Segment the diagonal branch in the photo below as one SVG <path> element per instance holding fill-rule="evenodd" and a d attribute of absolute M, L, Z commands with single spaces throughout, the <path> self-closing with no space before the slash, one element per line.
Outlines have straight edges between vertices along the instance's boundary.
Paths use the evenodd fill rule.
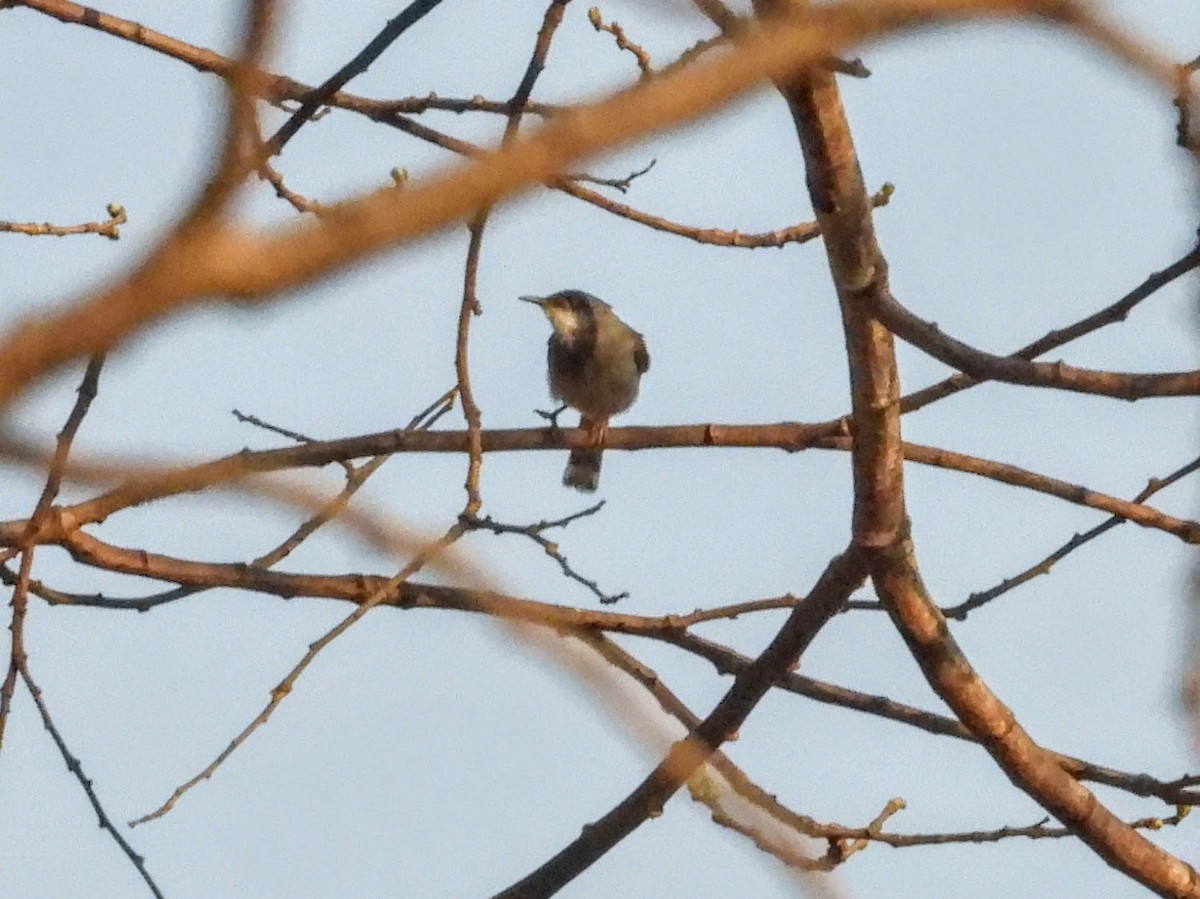
<path fill-rule="evenodd" d="M 1069 540 L 1036 563 L 1017 574 L 986 590 L 974 592 L 959 604 L 942 608 L 942 612 L 948 619 L 965 620 L 970 613 L 1038 576 L 1049 573 L 1051 568 L 1065 557 L 1098 537 L 1129 520 L 1125 516 L 1114 516 L 1081 534 L 1077 533 Z M 1137 504 L 1141 504 L 1152 495 L 1200 469 L 1200 458 L 1196 458 L 1163 478 L 1152 478 L 1147 485 L 1132 501 Z"/>
<path fill-rule="evenodd" d="M 315 114 L 324 105 L 353 78 L 364 72 L 406 31 L 439 5 L 442 0 L 414 0 L 400 14 L 390 21 L 363 50 L 305 97 L 300 107 L 278 130 L 266 143 L 263 149 L 265 157 L 278 155 L 289 141 Z"/>
<path fill-rule="evenodd" d="M 872 310 L 887 328 L 902 339 L 948 365 L 958 369 L 976 381 L 995 381 L 1037 387 L 1044 387 L 1130 400 L 1152 397 L 1191 396 L 1200 394 L 1200 370 L 1176 372 L 1141 373 L 1112 372 L 1072 367 L 1060 362 L 1034 362 L 1015 356 L 999 356 L 975 348 L 945 333 L 935 324 L 918 317 L 895 300 L 888 291 L 882 291 L 870 299 Z"/>
<path fill-rule="evenodd" d="M 761 655 L 735 679 L 733 684 L 711 712 L 685 739 L 676 743 L 664 759 L 644 781 L 602 818 L 584 828 L 580 836 L 531 874 L 496 895 L 500 899 L 528 899 L 552 895 L 594 863 L 650 817 L 659 813 L 668 799 L 734 734 L 778 678 L 793 666 L 823 626 L 837 613 L 851 593 L 861 585 L 865 574 L 864 555 L 853 546 L 830 562 L 804 603 L 793 610 L 785 624 Z"/>

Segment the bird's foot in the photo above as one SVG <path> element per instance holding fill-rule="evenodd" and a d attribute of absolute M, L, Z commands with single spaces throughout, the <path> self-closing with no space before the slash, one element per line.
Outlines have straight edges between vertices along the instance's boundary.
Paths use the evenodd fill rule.
<path fill-rule="evenodd" d="M 548 421 L 550 429 L 556 431 L 561 430 L 558 421 L 558 417 L 569 407 L 565 404 L 552 411 L 547 411 L 538 409 L 533 411 L 542 418 Z"/>

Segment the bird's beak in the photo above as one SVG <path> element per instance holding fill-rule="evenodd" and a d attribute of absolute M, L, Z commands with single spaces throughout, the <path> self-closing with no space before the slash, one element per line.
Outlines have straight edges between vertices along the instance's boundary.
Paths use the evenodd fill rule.
<path fill-rule="evenodd" d="M 545 302 L 544 298 L 535 296 L 527 296 L 518 297 L 522 301 L 532 303 L 541 307 Z"/>

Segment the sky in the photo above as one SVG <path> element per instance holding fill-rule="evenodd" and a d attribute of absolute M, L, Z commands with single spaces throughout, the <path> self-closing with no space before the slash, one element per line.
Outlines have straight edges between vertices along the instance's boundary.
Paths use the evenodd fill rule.
<path fill-rule="evenodd" d="M 272 720 L 167 816 L 126 834 L 169 897 L 488 896 L 536 867 L 638 784 L 658 758 L 595 694 L 529 641 L 463 612 L 376 610 L 318 657 Z M 1196 230 L 1193 174 L 1175 142 L 1170 97 L 1061 31 L 1016 25 L 946 28 L 860 48 L 872 77 L 839 82 L 869 189 L 896 185 L 875 221 L 897 299 L 955 336 L 1002 353 L 1103 307 L 1192 248 Z M 537 427 L 545 405 L 545 319 L 515 298 L 574 286 L 602 297 L 645 336 L 653 362 L 627 424 L 818 422 L 848 411 L 847 373 L 837 306 L 819 243 L 755 250 L 703 246 L 624 221 L 565 196 L 541 190 L 500 206 L 484 237 L 471 372 L 485 427 Z M 456 227 L 252 310 L 213 306 L 159 323 L 111 354 L 76 451 L 193 461 L 283 442 L 234 418 L 234 408 L 320 439 L 399 428 L 454 383 L 453 345 L 467 232 Z M 0 12 L 0 220 L 69 223 L 101 218 L 109 201 L 129 211 L 120 239 L 0 236 L 1 325 L 65 304 L 130 269 L 184 212 L 209 172 L 221 136 L 222 83 L 147 49 L 18 8 Z M 150 812 L 224 748 L 313 641 L 349 611 L 335 602 L 213 591 L 142 614 L 31 604 L 26 640 L 32 668 L 57 723 L 115 821 Z M 1127 524 L 952 629 L 969 659 L 1039 742 L 1107 765 L 1169 779 L 1197 768 L 1176 698 L 1192 555 L 1173 537 Z M 556 536 L 570 563 L 608 592 L 630 591 L 621 611 L 656 615 L 807 590 L 849 536 L 850 480 L 844 453 L 731 449 L 607 453 L 599 495 L 606 507 Z M 894 795 L 908 802 L 888 828 L 907 833 L 1033 825 L 1044 815 L 975 747 L 785 694 L 768 696 L 727 753 L 770 793 L 816 819 L 865 826 Z M 987 384 L 904 418 L 905 439 L 997 459 L 1125 498 L 1196 456 L 1197 421 L 1185 399 L 1119 401 Z M 619 177 L 658 161 L 620 200 L 677 222 L 753 232 L 810 220 L 801 157 L 784 103 L 765 87 L 709 118 L 588 163 L 589 173 Z M 18 692 L 0 760 L 0 884 L 14 897 L 145 895 L 139 876 L 102 830 L 23 692 Z M 1097 512 L 960 474 L 908 465 L 905 476 L 921 575 L 944 606 L 1020 571 L 1103 517 Z M 833 876 L 840 895 L 876 897 L 1144 894 L 1075 841 L 1014 841 L 982 846 L 863 850 Z M 791 896 L 796 888 L 779 867 L 682 795 L 561 893 L 567 897 Z M 445 2 L 349 86 L 367 97 L 510 95 L 522 74 L 545 5 Z M 230 494 L 186 497 L 116 515 L 93 532 L 115 544 L 210 561 L 248 561 L 283 539 L 303 514 Z M 381 186 L 397 166 L 416 180 L 455 162 L 445 151 L 337 110 L 304 128 L 277 162 L 292 189 L 324 203 Z M 885 615 L 856 611 L 832 621 L 802 660 L 808 675 L 944 712 Z M 1073 364 L 1125 371 L 1195 367 L 1195 279 L 1164 289 L 1127 320 L 1055 353 Z M 315 85 L 356 54 L 403 4 L 289 3 L 270 68 Z M 464 457 L 405 455 L 389 460 L 360 499 L 421 534 L 442 531 L 461 509 Z M 533 99 L 550 102 L 590 99 L 637 79 L 633 59 L 588 25 L 585 4 L 571 4 Z M 483 467 L 484 512 L 512 524 L 562 517 L 590 504 L 559 484 L 565 453 L 488 455 Z M 528 540 L 475 533 L 464 548 L 495 584 L 514 595 L 590 609 L 598 603 Z M 239 4 L 108 0 L 102 10 L 220 53 L 236 47 Z M 622 0 L 600 7 L 662 64 L 713 30 L 686 6 Z M 1113 2 L 1100 5 L 1179 62 L 1200 54 L 1200 15 L 1191 3 Z M 285 571 L 393 573 L 404 563 L 330 527 L 279 566 Z M 620 639 L 702 716 L 731 682 L 676 648 Z M 80 365 L 37 384 L 12 410 L 9 426 L 49 447 L 73 401 Z M 133 597 L 163 589 L 154 582 L 104 575 L 41 549 L 33 576 L 59 588 Z M 750 655 L 762 650 L 784 618 L 774 611 L 697 629 Z M 26 517 L 41 488 L 37 476 L 0 468 L 0 519 Z M 266 228 L 297 215 L 259 183 L 246 189 L 238 214 Z M 428 123 L 481 144 L 498 140 L 502 119 L 437 113 Z M 923 387 L 949 370 L 901 343 L 902 387 Z M 1200 830 L 1191 820 L 1154 838 L 1192 864 L 1200 863 Z M 1153 499 L 1163 512 L 1195 518 L 1197 490 L 1185 481 Z M 1123 818 L 1170 814 L 1173 808 L 1097 789 Z M 336 492 L 334 471 L 302 474 L 300 483 Z M 624 702 L 652 715 L 644 696 L 629 687 Z"/>

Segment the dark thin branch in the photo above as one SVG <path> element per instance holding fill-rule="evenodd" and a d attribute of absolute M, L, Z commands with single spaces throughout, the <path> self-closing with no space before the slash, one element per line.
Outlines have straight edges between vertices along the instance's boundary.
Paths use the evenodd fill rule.
<path fill-rule="evenodd" d="M 98 817 L 99 826 L 109 834 L 136 869 L 154 896 L 162 899 L 163 894 L 147 870 L 144 857 L 137 853 L 118 830 L 102 805 L 91 781 L 84 773 L 79 759 L 73 755 L 53 720 L 41 690 L 33 678 L 23 643 L 25 619 L 34 547 L 28 542 L 23 549 L 20 569 L 17 575 L 12 602 L 12 641 L 10 673 L 0 691 L 0 747 L 9 712 L 12 693 L 11 679 L 18 671 L 38 710 L 44 726 L 53 740 L 69 770 L 79 783 Z M 79 428 L 97 394 L 99 377 L 106 358 L 101 353 L 90 360 L 77 391 L 77 398 L 57 438 L 45 485 L 30 519 L 30 534 L 34 533 L 60 491 L 67 458 Z"/>
<path fill-rule="evenodd" d="M 313 115 L 353 78 L 362 73 L 407 30 L 440 4 L 441 0 L 416 0 L 387 24 L 363 50 L 304 98 L 301 106 L 264 145 L 265 158 L 278 155 L 287 143 Z"/>
<path fill-rule="evenodd" d="M 51 717 L 40 688 L 33 680 L 25 667 L 22 671 L 22 677 L 36 705 L 45 728 L 50 735 L 71 774 L 78 780 L 98 818 L 99 826 L 109 834 L 136 869 L 153 895 L 159 899 L 163 899 L 164 895 L 146 868 L 144 857 L 135 851 L 107 814 L 93 786 L 92 780 L 87 777 L 78 758 L 71 753 L 64 739 Z"/>
<path fill-rule="evenodd" d="M 943 608 L 942 612 L 948 619 L 965 620 L 972 611 L 983 606 L 1040 575 L 1048 574 L 1054 565 L 1071 553 L 1128 520 L 1120 516 L 1114 516 L 1082 534 L 1077 533 L 1068 541 L 1041 560 L 1018 574 L 989 589 L 973 593 L 960 604 Z M 1200 469 L 1199 457 L 1161 479 L 1153 478 L 1141 492 L 1132 500 L 1140 505 L 1157 492 Z"/>
<path fill-rule="evenodd" d="M 580 173 L 566 176 L 572 181 L 589 183 L 613 188 L 622 193 L 626 193 L 634 180 L 648 173 L 657 164 L 657 158 L 653 159 L 643 168 L 632 172 L 623 178 L 603 178 L 588 174 Z"/>
<path fill-rule="evenodd" d="M 608 594 L 601 590 L 596 581 L 586 578 L 574 570 L 559 549 L 558 543 L 543 536 L 546 530 L 564 527 L 573 521 L 596 514 L 606 504 L 602 501 L 592 506 L 555 521 L 542 521 L 528 525 L 516 525 L 499 522 L 488 516 L 481 518 L 465 518 L 464 522 L 468 530 L 482 530 L 497 534 L 516 534 L 525 536 L 537 543 L 547 555 L 556 561 L 565 577 L 582 585 L 595 595 L 602 605 L 614 604 L 629 596 L 628 592 Z"/>

